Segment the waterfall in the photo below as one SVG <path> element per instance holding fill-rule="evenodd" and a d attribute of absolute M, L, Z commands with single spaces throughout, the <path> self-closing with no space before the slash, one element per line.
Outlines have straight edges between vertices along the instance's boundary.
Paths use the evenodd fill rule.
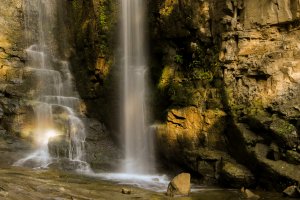
<path fill-rule="evenodd" d="M 149 113 L 149 109 L 147 108 L 146 99 L 148 91 L 147 82 L 148 70 L 146 58 L 145 31 L 144 15 L 146 10 L 144 0 L 121 0 L 122 12 L 121 19 L 122 17 L 122 52 L 123 54 L 121 62 L 123 78 L 122 80 L 121 89 L 123 96 L 121 102 L 122 113 L 121 120 L 121 125 L 125 138 L 125 163 L 122 168 L 122 172 L 140 174 L 153 172 L 154 168 L 153 149 L 153 143 L 148 119 Z"/>
<path fill-rule="evenodd" d="M 38 167 L 47 167 L 54 162 L 58 162 L 63 159 L 72 162 L 77 162 L 77 169 L 87 165 L 84 161 L 85 128 L 83 123 L 80 118 L 80 100 L 73 84 L 68 57 L 67 41 L 63 30 L 65 26 L 62 20 L 64 1 L 60 0 L 24 0 L 23 3 L 25 22 L 25 37 L 29 47 L 26 49 L 27 57 L 25 71 L 34 75 L 37 83 L 32 87 L 35 92 L 33 105 L 35 116 L 35 124 L 31 134 L 32 139 L 37 149 L 26 157 L 16 162 L 15 165 Z"/>

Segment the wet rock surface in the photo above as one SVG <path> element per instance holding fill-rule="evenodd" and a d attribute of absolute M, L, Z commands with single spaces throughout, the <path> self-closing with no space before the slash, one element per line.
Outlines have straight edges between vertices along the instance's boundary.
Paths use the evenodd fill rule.
<path fill-rule="evenodd" d="M 122 157 L 122 153 L 120 149 L 113 140 L 109 132 L 103 123 L 101 123 L 94 119 L 85 119 L 85 123 L 87 136 L 85 144 L 86 150 L 86 157 L 85 155 L 86 160 L 95 170 L 106 171 L 113 171 L 117 169 L 120 165 Z"/>
<path fill-rule="evenodd" d="M 134 193 L 128 196 L 121 193 L 122 185 L 113 184 L 109 182 L 86 177 L 79 175 L 57 172 L 59 171 L 44 171 L 15 168 L 13 169 L 0 169 L 0 199 L 14 200 L 25 199 L 31 199 L 35 200 L 46 199 L 64 199 L 69 200 L 74 199 L 83 200 L 114 199 L 130 199 L 134 198 L 145 199 L 151 199 L 155 198 L 159 199 L 163 199 L 163 195 L 154 192 L 150 192 L 142 189 L 135 188 Z"/>
<path fill-rule="evenodd" d="M 6 134 L 0 134 L 0 158 L 1 162 L 0 163 L 0 167 L 4 167 L 11 166 L 15 162 L 20 159 L 23 158 L 26 153 L 29 153 L 32 149 L 32 148 L 29 142 L 21 139 L 15 136 L 5 133 Z"/>

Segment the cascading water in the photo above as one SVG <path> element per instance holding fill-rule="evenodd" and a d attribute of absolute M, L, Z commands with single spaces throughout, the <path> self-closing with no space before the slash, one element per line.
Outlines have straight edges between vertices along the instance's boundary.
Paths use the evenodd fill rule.
<path fill-rule="evenodd" d="M 121 90 L 123 94 L 122 103 L 123 110 L 121 120 L 122 124 L 121 126 L 125 136 L 125 163 L 123 168 L 123 172 L 128 173 L 141 174 L 153 172 L 154 168 L 153 151 L 153 144 L 147 117 L 149 115 L 145 100 L 148 91 L 147 84 L 147 67 L 146 54 L 144 18 L 145 8 L 145 0 L 121 0 L 122 12 L 122 50 L 123 55 L 121 60 L 123 79 Z"/>
<path fill-rule="evenodd" d="M 63 1 L 59 0 L 24 0 L 23 4 L 24 10 L 25 22 L 26 40 L 29 46 L 26 50 L 28 59 L 25 71 L 34 74 L 37 82 L 34 90 L 36 90 L 36 98 L 33 102 L 36 121 L 34 130 L 32 132 L 32 138 L 36 145 L 36 151 L 24 158 L 16 162 L 15 165 L 29 165 L 35 167 L 46 167 L 53 162 L 63 158 L 73 162 L 77 162 L 77 169 L 89 166 L 84 161 L 85 128 L 83 123 L 80 119 L 80 100 L 72 82 L 72 76 L 69 68 L 68 57 L 64 55 L 65 47 L 65 38 L 58 34 L 59 24 L 62 13 Z"/>

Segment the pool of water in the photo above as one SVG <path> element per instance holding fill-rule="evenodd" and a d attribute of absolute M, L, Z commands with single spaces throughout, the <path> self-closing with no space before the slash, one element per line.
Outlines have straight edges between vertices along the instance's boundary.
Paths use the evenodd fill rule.
<path fill-rule="evenodd" d="M 116 173 L 88 173 L 87 176 L 92 177 L 111 182 L 115 184 L 126 186 L 130 188 L 132 187 L 136 187 L 144 189 L 162 194 L 166 193 L 168 185 L 170 181 L 169 177 L 165 175 L 140 175 L 136 174 Z M 228 189 L 217 187 L 208 187 L 208 186 L 192 184 L 191 187 L 191 194 L 187 197 L 182 196 L 178 196 L 174 199 L 191 200 L 241 200 L 245 199 L 245 198 L 239 189 Z M 270 200 L 292 200 L 292 198 L 283 197 L 283 195 L 279 193 L 254 190 L 252 191 L 262 197 L 259 199 Z"/>

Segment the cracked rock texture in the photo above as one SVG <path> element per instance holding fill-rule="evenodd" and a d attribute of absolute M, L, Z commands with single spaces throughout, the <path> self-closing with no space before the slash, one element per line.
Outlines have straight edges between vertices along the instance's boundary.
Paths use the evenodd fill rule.
<path fill-rule="evenodd" d="M 234 187 L 238 187 L 242 185 L 262 185 L 267 188 L 281 190 L 288 185 L 299 182 L 300 164 L 298 160 L 300 152 L 299 145 L 300 84 L 299 67 L 300 59 L 299 55 L 300 29 L 300 0 L 214 0 L 192 1 L 185 0 L 169 1 L 158 1 L 152 0 L 150 4 L 151 23 L 152 55 L 156 60 L 151 63 L 154 83 L 157 84 L 157 97 L 155 101 L 155 107 L 164 108 L 165 114 L 159 110 L 155 113 L 158 120 L 157 131 L 157 139 L 160 154 L 165 158 L 175 161 L 180 165 L 190 169 L 202 176 L 202 180 L 212 182 L 216 181 Z"/>
<path fill-rule="evenodd" d="M 23 70 L 24 66 L 24 51 L 25 46 L 23 38 L 24 29 L 22 9 L 22 0 L 5 0 L 1 2 L 0 9 L 1 14 L 0 23 L 1 28 L 0 35 L 0 108 L 1 112 L 0 119 L 1 123 L 0 128 L 4 130 L 12 130 L 16 133 L 20 133 L 24 122 L 26 113 L 31 112 L 25 109 L 26 105 L 25 100 L 22 98 L 27 96 L 30 89 L 29 87 L 30 81 L 27 81 L 28 74 Z M 5 131 L 1 132 L 5 134 Z"/>

